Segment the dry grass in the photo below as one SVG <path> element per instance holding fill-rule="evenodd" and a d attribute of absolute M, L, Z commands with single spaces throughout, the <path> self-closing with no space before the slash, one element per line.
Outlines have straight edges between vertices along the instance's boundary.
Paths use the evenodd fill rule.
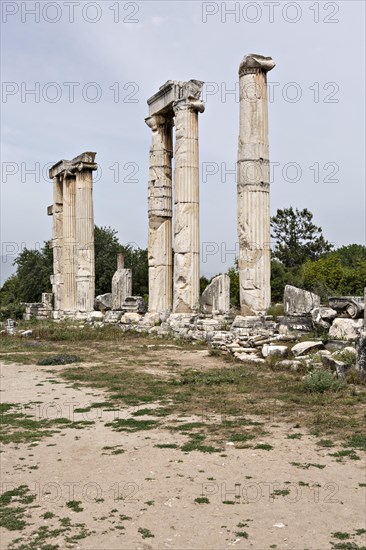
<path fill-rule="evenodd" d="M 176 417 L 197 415 L 201 417 L 203 426 L 191 428 L 192 433 L 204 435 L 214 442 L 221 442 L 235 436 L 249 441 L 251 436 L 264 435 L 264 426 L 252 420 L 259 415 L 261 422 L 285 421 L 306 429 L 320 437 L 332 436 L 334 440 L 344 440 L 355 434 L 362 434 L 365 417 L 366 390 L 365 385 L 351 384 L 321 393 L 306 393 L 302 374 L 290 371 L 274 371 L 267 365 L 244 364 L 231 358 L 202 356 L 203 346 L 189 343 L 149 338 L 145 336 L 122 332 L 110 327 L 104 329 L 74 328 L 59 324 L 34 325 L 32 340 L 4 336 L 0 338 L 1 359 L 21 363 L 36 363 L 50 354 L 73 354 L 81 357 L 82 362 L 66 368 L 56 367 L 58 374 L 73 384 L 105 389 L 109 395 L 109 403 L 122 408 L 128 405 L 145 405 L 155 403 L 174 411 L 175 421 L 170 421 L 169 413 L 158 423 L 171 427 L 177 426 Z"/>

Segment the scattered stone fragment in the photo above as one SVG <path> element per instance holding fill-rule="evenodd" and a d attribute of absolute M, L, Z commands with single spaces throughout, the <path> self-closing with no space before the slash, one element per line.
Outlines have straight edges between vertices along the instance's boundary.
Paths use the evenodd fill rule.
<path fill-rule="evenodd" d="M 94 309 L 98 311 L 104 311 L 111 310 L 112 306 L 112 293 L 106 293 L 97 296 L 94 301 Z"/>
<path fill-rule="evenodd" d="M 316 350 L 323 349 L 324 347 L 323 343 L 320 341 L 306 341 L 304 342 L 300 342 L 294 345 L 291 350 L 295 356 L 301 356 Z"/>
<path fill-rule="evenodd" d="M 262 353 L 263 357 L 274 356 L 272 355 L 277 356 L 284 357 L 288 354 L 288 350 L 287 346 L 275 345 L 271 345 L 265 344 L 262 349 Z"/>
<path fill-rule="evenodd" d="M 222 274 L 213 278 L 213 279 L 203 292 L 201 299 L 202 308 L 204 313 L 224 314 L 230 312 L 230 277 L 226 274 Z"/>
<path fill-rule="evenodd" d="M 308 291 L 290 285 L 286 285 L 284 292 L 284 309 L 285 315 L 300 315 L 309 314 L 315 308 L 320 306 L 320 297 L 317 295 Z"/>
<path fill-rule="evenodd" d="M 366 373 L 366 332 L 362 332 L 357 342 L 357 355 L 356 368 Z"/>
<path fill-rule="evenodd" d="M 329 333 L 329 337 L 338 339 L 351 340 L 356 340 L 360 335 L 363 328 L 363 319 L 336 318 L 330 328 Z"/>
<path fill-rule="evenodd" d="M 318 326 L 322 328 L 329 329 L 333 320 L 337 315 L 337 311 L 329 307 L 315 307 L 311 312 L 313 323 L 315 327 Z"/>

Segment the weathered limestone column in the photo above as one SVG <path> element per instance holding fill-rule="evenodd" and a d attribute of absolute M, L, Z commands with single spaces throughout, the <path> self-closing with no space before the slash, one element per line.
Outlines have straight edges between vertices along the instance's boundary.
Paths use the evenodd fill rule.
<path fill-rule="evenodd" d="M 124 258 L 123 254 L 118 254 L 117 259 L 117 270 L 114 274 L 112 280 L 112 310 L 121 310 L 125 301 L 127 297 L 132 296 L 132 269 L 128 269 L 124 267 Z"/>
<path fill-rule="evenodd" d="M 93 190 L 92 171 L 97 169 L 97 165 L 94 162 L 95 153 L 89 153 L 90 157 L 77 164 L 75 169 L 76 187 L 76 285 L 77 289 L 76 306 L 77 311 L 82 312 L 91 312 L 94 308 L 95 286 L 95 268 L 94 245 L 94 225 L 93 202 Z"/>
<path fill-rule="evenodd" d="M 237 184 L 237 223 L 239 246 L 239 270 L 241 315 L 265 313 L 270 304 L 270 219 L 269 172 L 268 117 L 267 92 L 267 72 L 275 66 L 272 58 L 254 54 L 250 54 L 244 57 L 239 69 L 240 97 L 240 125 L 238 149 Z"/>
<path fill-rule="evenodd" d="M 51 247 L 53 250 L 53 274 L 51 278 L 53 298 L 53 307 L 54 311 L 59 312 L 61 309 L 62 296 L 63 278 L 63 180 L 58 176 L 53 176 L 53 205 L 49 208 L 49 212 L 53 217 L 53 221 L 52 242 Z"/>
<path fill-rule="evenodd" d="M 173 106 L 175 115 L 176 137 L 175 151 L 174 190 L 174 282 L 173 311 L 177 313 L 188 313 L 198 311 L 200 306 L 199 300 L 200 294 L 200 244 L 199 221 L 199 166 L 198 143 L 198 112 L 204 112 L 204 103 L 198 99 L 203 83 L 195 81 L 198 86 L 194 97 L 186 97 L 175 102 Z"/>
<path fill-rule="evenodd" d="M 76 180 L 74 176 L 68 172 L 64 172 L 63 177 L 63 288 L 61 302 L 61 311 L 72 313 L 76 311 L 77 302 L 76 271 L 77 270 L 76 259 Z"/>
<path fill-rule="evenodd" d="M 153 115 L 144 120 L 152 131 L 152 144 L 150 150 L 149 181 L 148 186 L 148 210 L 149 224 L 148 247 L 149 282 L 149 300 L 148 311 L 154 313 L 161 313 L 170 312 L 172 308 L 172 164 L 172 132 L 173 122 L 172 118 L 159 115 Z"/>

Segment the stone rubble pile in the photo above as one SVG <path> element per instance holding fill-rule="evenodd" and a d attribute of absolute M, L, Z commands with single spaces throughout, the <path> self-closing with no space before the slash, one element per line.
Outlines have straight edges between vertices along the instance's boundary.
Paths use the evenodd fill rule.
<path fill-rule="evenodd" d="M 24 320 L 31 320 L 33 317 L 37 320 L 46 320 L 52 318 L 53 306 L 53 293 L 42 293 L 42 297 L 41 302 L 37 303 L 23 303 L 25 310 L 23 317 Z"/>

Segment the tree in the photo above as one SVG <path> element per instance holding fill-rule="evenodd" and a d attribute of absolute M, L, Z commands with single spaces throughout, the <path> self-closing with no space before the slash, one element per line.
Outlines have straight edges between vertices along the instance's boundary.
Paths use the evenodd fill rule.
<path fill-rule="evenodd" d="M 18 297 L 19 294 L 18 289 L 19 285 L 17 276 L 14 274 L 5 281 L 3 285 L 0 289 L 0 318 L 4 319 L 11 318 L 20 318 L 23 312 L 24 308 L 20 305 L 20 301 Z"/>
<path fill-rule="evenodd" d="M 135 248 L 129 245 L 122 246 L 122 252 L 125 258 L 125 268 L 132 268 L 132 291 L 133 295 L 143 296 L 146 302 L 148 295 L 148 253 L 147 249 Z"/>
<path fill-rule="evenodd" d="M 239 279 L 238 262 L 236 258 L 234 267 L 229 268 L 227 273 L 230 279 L 230 302 L 233 307 L 240 307 L 240 292 Z"/>
<path fill-rule="evenodd" d="M 117 268 L 117 256 L 120 252 L 124 255 L 125 263 L 125 268 L 132 268 L 132 294 L 146 297 L 148 293 L 148 270 L 147 249 L 134 248 L 130 245 L 121 245 L 117 237 L 117 231 L 109 227 L 101 227 L 95 226 L 94 234 L 95 248 L 95 295 L 111 292 L 111 288 L 112 278 Z"/>
<path fill-rule="evenodd" d="M 276 242 L 273 257 L 280 261 L 286 267 L 293 267 L 302 265 L 307 260 L 316 260 L 333 249 L 332 245 L 324 239 L 321 228 L 316 226 L 312 221 L 313 216 L 311 212 L 305 208 L 300 211 L 296 208 L 295 212 L 291 206 L 290 208 L 278 209 L 276 215 L 271 218 L 272 237 Z"/>
<path fill-rule="evenodd" d="M 200 295 L 202 295 L 202 294 L 206 288 L 210 283 L 212 279 L 209 279 L 205 276 L 201 276 L 200 279 Z"/>
<path fill-rule="evenodd" d="M 319 294 L 323 300 L 332 295 L 363 295 L 364 289 L 366 282 L 366 257 L 362 259 L 363 253 L 361 245 L 350 245 L 347 247 L 343 247 L 316 261 L 307 261 L 302 268 L 303 274 L 304 287 Z M 357 251 L 361 253 L 358 258 L 352 258 L 347 254 L 350 250 Z"/>
<path fill-rule="evenodd" d="M 43 292 L 52 292 L 50 277 L 53 271 L 53 252 L 47 241 L 41 250 L 31 250 L 25 249 L 19 254 L 14 263 L 17 267 L 16 274 L 9 278 L 0 289 L 0 305 L 3 318 L 11 316 L 20 317 L 22 309 L 19 302 L 39 302 Z M 125 257 L 125 266 L 133 270 L 133 278 L 132 293 L 146 298 L 148 293 L 148 268 L 147 249 L 135 248 L 129 245 L 123 246 L 118 242 L 117 231 L 109 227 L 101 227 L 95 226 L 94 234 L 95 244 L 95 287 L 96 295 L 111 292 L 111 281 L 117 267 L 117 253 L 123 253 Z"/>
<path fill-rule="evenodd" d="M 117 231 L 109 227 L 101 227 L 95 226 L 94 231 L 95 257 L 95 295 L 111 292 L 111 281 L 117 267 L 117 257 L 118 253 L 123 252 L 122 247 L 119 242 L 117 236 Z"/>
<path fill-rule="evenodd" d="M 18 255 L 14 262 L 17 267 L 16 275 L 18 280 L 18 285 L 17 289 L 19 302 L 40 302 L 42 293 L 45 292 L 52 292 L 50 278 L 53 271 L 53 257 L 51 249 L 48 242 L 44 242 L 42 250 L 30 250 L 26 248 Z"/>

